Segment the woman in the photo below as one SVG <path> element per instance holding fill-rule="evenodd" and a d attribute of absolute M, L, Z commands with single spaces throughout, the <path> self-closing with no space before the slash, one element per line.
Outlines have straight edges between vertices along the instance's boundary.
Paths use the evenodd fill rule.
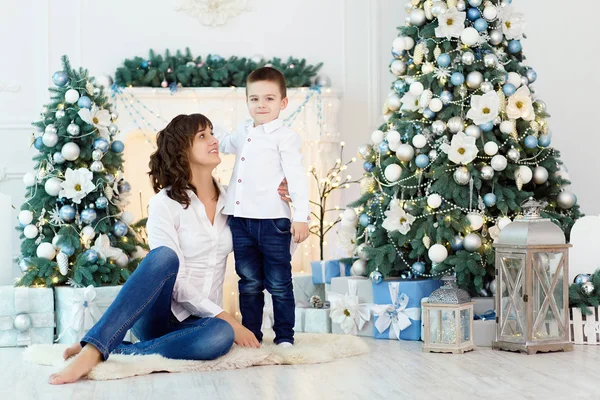
<path fill-rule="evenodd" d="M 213 136 L 211 122 L 201 114 L 178 115 L 157 136 L 157 150 L 151 156 L 149 173 L 156 194 L 150 202 L 147 229 L 151 250 L 123 287 L 118 296 L 95 326 L 77 343 L 64 352 L 64 359 L 77 355 L 73 361 L 61 371 L 48 379 L 50 384 L 61 384 L 74 382 L 86 375 L 93 367 L 113 354 L 156 354 L 175 359 L 211 360 L 227 353 L 234 342 L 239 346 L 259 348 L 260 344 L 252 333 L 221 308 L 222 292 L 227 256 L 232 250 L 232 240 L 226 216 L 221 213 L 225 198 L 224 190 L 213 179 L 212 172 L 221 161 L 218 150 L 219 141 Z M 130 328 L 140 341 L 136 343 L 122 342 L 125 334 Z M 288 199 L 285 180 L 278 189 L 283 200 Z"/>

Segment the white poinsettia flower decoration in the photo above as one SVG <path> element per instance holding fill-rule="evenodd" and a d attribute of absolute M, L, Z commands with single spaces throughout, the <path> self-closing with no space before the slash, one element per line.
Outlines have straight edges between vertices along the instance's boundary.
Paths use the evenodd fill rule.
<path fill-rule="evenodd" d="M 465 27 L 466 12 L 459 12 L 456 7 L 450 7 L 447 12 L 443 14 L 438 16 L 438 22 L 439 26 L 435 29 L 435 33 L 436 37 L 444 37 L 448 39 L 452 38 L 456 38 L 460 37 Z"/>
<path fill-rule="evenodd" d="M 91 249 L 96 251 L 102 259 L 111 259 L 115 260 L 119 258 L 124 253 L 122 249 L 111 246 L 109 237 L 105 234 L 101 234 L 95 241 Z"/>
<path fill-rule="evenodd" d="M 522 39 L 525 29 L 526 25 L 525 18 L 524 14 L 516 11 L 512 4 L 502 8 L 499 15 L 499 18 L 501 22 L 502 30 L 507 39 L 511 40 L 514 39 Z"/>
<path fill-rule="evenodd" d="M 359 304 L 359 296 L 347 294 L 343 295 L 336 293 L 330 293 L 331 308 L 330 315 L 333 323 L 339 324 L 344 333 L 356 335 L 358 332 L 370 318 L 370 310 L 368 306 L 364 304 Z"/>
<path fill-rule="evenodd" d="M 417 111 L 419 108 L 419 97 L 409 92 L 402 97 L 401 101 L 402 105 L 401 107 L 401 111 Z"/>
<path fill-rule="evenodd" d="M 521 118 L 527 121 L 533 121 L 535 118 L 535 112 L 533 106 L 530 89 L 526 86 L 521 86 L 513 95 L 509 97 L 506 112 L 510 119 L 516 119 Z"/>
<path fill-rule="evenodd" d="M 109 110 L 99 109 L 97 105 L 93 103 L 91 109 L 84 108 L 80 109 L 78 113 L 81 119 L 85 122 L 94 126 L 98 131 L 102 137 L 108 140 L 110 139 L 110 135 L 108 129 L 108 127 L 111 123 Z"/>
<path fill-rule="evenodd" d="M 337 235 L 337 242 L 340 248 L 344 253 L 349 255 L 353 254 L 356 248 L 356 232 L 355 228 L 343 227 L 338 230 Z"/>
<path fill-rule="evenodd" d="M 468 136 L 463 132 L 459 132 L 452 137 L 451 145 L 446 144 L 442 144 L 441 148 L 448 155 L 448 159 L 456 164 L 466 165 L 473 161 L 477 156 L 479 150 L 476 145 L 476 138 Z"/>
<path fill-rule="evenodd" d="M 80 204 L 82 199 L 86 197 L 90 193 L 95 190 L 96 186 L 92 183 L 93 173 L 89 170 L 85 168 L 81 168 L 74 170 L 68 167 L 65 174 L 65 179 L 61 184 L 62 189 L 59 193 L 59 197 L 64 197 L 72 200 L 73 203 Z"/>
<path fill-rule="evenodd" d="M 390 205 L 390 209 L 385 212 L 386 218 L 382 223 L 382 227 L 391 232 L 396 231 L 400 232 L 401 234 L 406 235 L 410 230 L 412 224 L 415 220 L 415 217 L 404 210 L 401 204 L 400 200 L 396 199 L 391 201 Z"/>
<path fill-rule="evenodd" d="M 491 91 L 482 95 L 473 95 L 471 99 L 471 107 L 467 113 L 467 118 L 471 119 L 475 125 L 481 125 L 492 121 L 499 115 L 500 101 L 498 94 L 494 91 Z"/>

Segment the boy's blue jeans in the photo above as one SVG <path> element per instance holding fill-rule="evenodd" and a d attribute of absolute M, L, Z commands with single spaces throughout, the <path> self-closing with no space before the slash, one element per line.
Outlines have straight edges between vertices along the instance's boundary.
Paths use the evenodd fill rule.
<path fill-rule="evenodd" d="M 106 312 L 81 340 L 82 347 L 87 343 L 96 347 L 102 354 L 104 360 L 108 359 L 110 353 L 117 354 L 158 354 L 171 359 L 208 360 L 217 358 L 227 353 L 233 344 L 234 336 L 232 327 L 226 322 L 217 318 L 202 318 L 191 316 L 180 323 L 171 312 L 171 298 L 179 267 L 178 257 L 174 251 L 167 247 L 158 247 L 149 253 L 130 277 Z M 129 328 L 140 341 L 136 343 L 122 342 L 126 333 Z"/>
<path fill-rule="evenodd" d="M 261 330 L 264 302 L 264 288 L 271 294 L 273 300 L 275 343 L 287 342 L 294 343 L 295 304 L 292 283 L 290 246 L 291 238 L 291 222 L 288 218 L 270 219 L 257 219 L 232 217 L 228 220 L 233 237 L 233 242 L 236 271 L 240 278 L 239 283 L 239 304 L 242 317 L 242 324 L 254 334 L 258 340 L 262 341 L 262 334 Z"/>

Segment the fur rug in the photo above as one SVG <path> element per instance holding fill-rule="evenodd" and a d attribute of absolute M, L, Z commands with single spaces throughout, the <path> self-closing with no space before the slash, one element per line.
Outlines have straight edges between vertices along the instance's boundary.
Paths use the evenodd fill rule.
<path fill-rule="evenodd" d="M 108 361 L 98 365 L 88 374 L 88 379 L 97 380 L 111 380 L 150 374 L 154 372 L 173 372 L 214 371 L 247 368 L 252 366 L 314 364 L 330 362 L 336 359 L 365 354 L 369 351 L 368 345 L 360 337 L 347 335 L 295 333 L 295 346 L 288 348 L 282 348 L 273 344 L 271 338 L 266 336 L 260 349 L 243 348 L 234 345 L 230 352 L 216 360 L 208 361 L 180 360 L 168 359 L 158 355 L 111 355 Z M 36 364 L 62 367 L 69 362 L 62 359 L 62 354 L 68 345 L 60 344 L 53 345 L 32 345 L 25 350 L 24 357 L 26 361 Z"/>

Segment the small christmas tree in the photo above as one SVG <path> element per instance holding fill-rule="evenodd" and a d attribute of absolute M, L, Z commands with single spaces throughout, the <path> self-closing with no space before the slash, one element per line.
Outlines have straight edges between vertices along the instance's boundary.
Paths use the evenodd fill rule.
<path fill-rule="evenodd" d="M 486 287 L 494 291 L 494 251 L 492 244 L 502 228 L 512 220 L 520 217 L 522 201 L 531 197 L 549 202 L 544 215 L 560 225 L 568 235 L 574 220 L 581 216 L 574 194 L 564 189 L 569 183 L 556 149 L 550 147 L 551 137 L 548 127 L 546 105 L 536 97 L 531 84 L 537 80 L 536 72 L 526 64 L 521 42 L 524 37 L 524 18 L 505 0 L 449 0 L 445 1 L 415 0 L 410 3 L 408 20 L 393 43 L 391 70 L 397 79 L 385 104 L 385 124 L 371 135 L 372 143 L 361 146 L 358 151 L 364 160 L 365 177 L 362 182 L 362 197 L 351 205 L 359 210 L 358 235 L 361 256 L 368 259 L 368 270 L 376 281 L 382 276 L 438 276 L 455 271 L 459 285 L 472 293 L 487 294 Z"/>
<path fill-rule="evenodd" d="M 123 142 L 113 139 L 119 130 L 115 123 L 118 116 L 105 96 L 103 87 L 96 86 L 94 78 L 90 78 L 86 70 L 71 68 L 68 57 L 62 56 L 63 69 L 53 74 L 52 79 L 55 86 L 49 89 L 52 94 L 51 102 L 43 110 L 40 120 L 33 124 L 41 134 L 32 136 L 31 143 L 40 152 L 34 156 L 35 173 L 27 173 L 23 179 L 27 188 L 26 199 L 21 208 L 17 230 L 22 231 L 21 255 L 18 263 L 24 275 L 15 283 L 19 286 L 53 286 L 67 283 L 74 286 L 96 286 L 121 284 L 127 279 L 140 261 L 134 257 L 139 241 L 134 231 L 128 227 L 133 219 L 132 213 L 123 212 L 131 186 L 123 178 Z"/>

